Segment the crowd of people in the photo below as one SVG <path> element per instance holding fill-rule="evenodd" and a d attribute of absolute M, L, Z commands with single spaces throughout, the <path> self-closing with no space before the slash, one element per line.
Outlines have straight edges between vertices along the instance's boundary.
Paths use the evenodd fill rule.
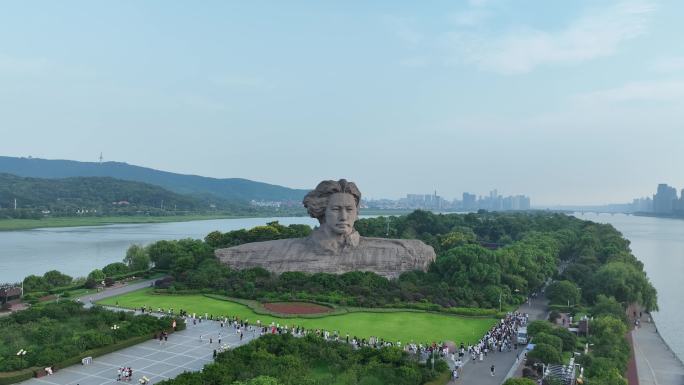
<path fill-rule="evenodd" d="M 516 339 L 516 335 L 518 328 L 526 325 L 528 321 L 528 314 L 515 312 L 508 314 L 495 325 L 474 345 L 468 347 L 468 352 L 471 358 L 474 362 L 481 361 L 491 352 L 504 352 L 517 348 Z"/>
<path fill-rule="evenodd" d="M 221 328 L 232 328 L 241 341 L 245 333 L 250 333 L 253 337 L 268 334 L 290 334 L 300 337 L 310 334 L 314 334 L 326 340 L 333 341 L 341 341 L 352 345 L 356 348 L 367 347 L 377 348 L 388 347 L 398 347 L 409 353 L 419 355 L 423 361 L 433 356 L 438 356 L 446 360 L 451 360 L 451 366 L 458 370 L 463 364 L 467 353 L 473 362 L 483 361 L 485 357 L 493 352 L 505 352 L 517 348 L 515 338 L 518 328 L 527 324 L 528 320 L 528 314 L 515 312 L 508 314 L 489 330 L 485 334 L 480 340 L 475 343 L 466 345 L 463 341 L 459 346 L 450 345 L 444 342 L 420 343 L 411 342 L 403 344 L 399 341 L 390 341 L 377 337 L 361 338 L 347 334 L 343 336 L 338 330 L 309 329 L 296 325 L 282 325 L 275 322 L 264 324 L 258 319 L 253 325 L 247 320 L 243 320 L 236 316 L 229 317 L 225 316 L 218 317 L 208 314 L 201 316 L 184 313 L 186 317 L 186 323 L 196 325 L 204 320 L 218 322 Z M 217 340 L 220 346 L 222 335 L 219 331 Z M 209 344 L 214 342 L 213 336 L 208 338 Z"/>
<path fill-rule="evenodd" d="M 242 340 L 246 334 L 255 337 L 267 334 L 291 334 L 298 337 L 313 334 L 329 341 L 335 341 L 347 343 L 357 348 L 368 347 L 374 348 L 393 347 L 398 347 L 409 353 L 419 356 L 421 361 L 427 361 L 432 357 L 440 357 L 450 362 L 453 379 L 458 379 L 460 371 L 466 361 L 466 354 L 473 363 L 482 362 L 490 353 L 510 351 L 517 348 L 516 340 L 517 328 L 527 325 L 528 315 L 524 313 L 514 312 L 508 314 L 489 330 L 485 334 L 480 340 L 469 344 L 462 342 L 458 345 L 442 342 L 422 343 L 394 341 L 390 341 L 377 337 L 361 338 L 347 334 L 343 335 L 337 330 L 330 331 L 322 329 L 309 329 L 296 325 L 284 325 L 274 322 L 266 324 L 258 320 L 254 323 L 236 316 L 216 316 L 207 313 L 199 315 L 180 309 L 178 314 L 184 318 L 186 324 L 195 326 L 208 321 L 218 323 L 220 328 L 227 328 L 226 335 L 233 333 Z M 200 336 L 200 342 L 212 344 L 216 341 L 218 348 L 214 352 L 214 356 L 225 349 L 227 345 L 222 345 L 224 335 L 221 331 L 214 335 Z M 173 308 L 157 308 L 157 313 L 168 315 L 175 315 Z M 160 344 L 168 339 L 168 333 L 159 333 Z M 129 374 L 128 378 L 123 374 L 123 379 L 130 378 L 131 368 L 124 368 L 120 372 Z M 148 313 L 153 311 L 152 307 L 143 306 L 139 310 Z M 495 365 L 490 366 L 490 375 L 495 376 Z"/>
<path fill-rule="evenodd" d="M 117 381 L 130 381 L 133 375 L 133 370 L 129 367 L 121 367 L 117 369 Z"/>

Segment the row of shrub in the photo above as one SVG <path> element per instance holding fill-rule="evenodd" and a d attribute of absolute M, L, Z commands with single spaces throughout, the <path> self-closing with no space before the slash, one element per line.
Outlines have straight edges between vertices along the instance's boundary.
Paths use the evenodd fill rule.
<path fill-rule="evenodd" d="M 240 347 L 219 354 L 214 363 L 206 365 L 201 372 L 184 373 L 175 378 L 159 383 L 163 385 L 186 385 L 209 384 L 242 385 L 247 384 L 280 385 L 324 384 L 355 385 L 359 384 L 370 385 L 381 384 L 404 385 L 423 384 L 434 379 L 448 368 L 444 361 L 436 359 L 434 372 L 429 365 L 420 363 L 399 348 L 387 348 L 377 349 L 366 347 L 355 350 L 351 345 L 340 342 L 328 342 L 314 335 L 296 338 L 289 334 L 277 335 L 264 336 Z"/>
<path fill-rule="evenodd" d="M 71 301 L 63 301 L 59 303 L 49 303 L 24 310 L 0 319 L 0 356 L 0 372 L 16 371 L 36 366 L 41 367 L 50 366 L 83 356 L 86 351 L 111 346 L 134 337 L 149 336 L 162 330 L 170 330 L 173 319 L 168 317 L 160 318 L 147 315 L 135 316 L 129 312 L 112 312 L 99 307 L 84 309 L 82 304 Z M 29 353 L 21 358 L 15 354 L 22 348 Z M 183 327 L 184 323 L 178 319 L 177 327 Z"/>

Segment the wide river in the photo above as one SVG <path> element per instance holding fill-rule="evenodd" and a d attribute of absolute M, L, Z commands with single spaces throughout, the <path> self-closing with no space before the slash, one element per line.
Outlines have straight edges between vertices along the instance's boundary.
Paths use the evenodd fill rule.
<path fill-rule="evenodd" d="M 8 232 L 0 232 L 0 282 L 19 282 L 28 274 L 41 274 L 53 268 L 73 276 L 85 276 L 93 269 L 102 267 L 109 263 L 122 261 L 126 250 L 132 244 L 146 245 L 155 241 L 188 238 L 201 239 L 216 229 L 223 232 L 244 228 L 249 228 L 278 220 L 282 225 L 297 224 L 317 225 L 316 220 L 306 217 L 282 217 L 278 218 L 249 218 L 151 224 L 114 225 L 93 227 L 50 228 Z M 610 223 L 630 239 L 633 252 L 644 264 L 649 277 L 658 291 L 660 311 L 654 314 L 660 333 L 679 357 L 684 359 L 684 330 L 681 326 L 684 319 L 684 296 L 677 285 L 684 276 L 684 220 L 602 214 L 577 214 L 578 218 L 604 223 Z"/>

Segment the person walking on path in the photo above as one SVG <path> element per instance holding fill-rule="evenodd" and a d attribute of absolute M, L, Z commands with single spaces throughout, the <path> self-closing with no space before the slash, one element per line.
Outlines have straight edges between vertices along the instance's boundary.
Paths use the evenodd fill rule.
<path fill-rule="evenodd" d="M 495 365 L 492 364 L 490 368 L 491 377 L 492 376 L 496 375 L 495 374 Z"/>

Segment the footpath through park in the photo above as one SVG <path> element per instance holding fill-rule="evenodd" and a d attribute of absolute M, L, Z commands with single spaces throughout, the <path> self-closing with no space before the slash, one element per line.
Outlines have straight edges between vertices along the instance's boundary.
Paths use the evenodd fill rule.
<path fill-rule="evenodd" d="M 523 358 L 524 346 L 522 346 L 507 352 L 491 352 L 485 357 L 483 361 L 471 360 L 466 361 L 459 375 L 459 379 L 450 381 L 449 384 L 487 385 L 499 385 L 503 383 L 511 370 L 517 368 L 518 364 Z M 547 318 L 548 300 L 544 297 L 538 297 L 535 300 L 531 298 L 529 304 L 527 303 L 517 309 L 518 312 L 528 314 L 530 322 L 536 320 L 542 320 Z M 493 377 L 491 374 L 491 368 L 492 364 L 496 368 Z"/>
<path fill-rule="evenodd" d="M 647 314 L 643 314 L 640 320 L 640 326 L 632 331 L 632 337 L 638 376 L 639 385 L 684 385 L 684 364 L 678 359 L 659 334 L 655 325 Z"/>

